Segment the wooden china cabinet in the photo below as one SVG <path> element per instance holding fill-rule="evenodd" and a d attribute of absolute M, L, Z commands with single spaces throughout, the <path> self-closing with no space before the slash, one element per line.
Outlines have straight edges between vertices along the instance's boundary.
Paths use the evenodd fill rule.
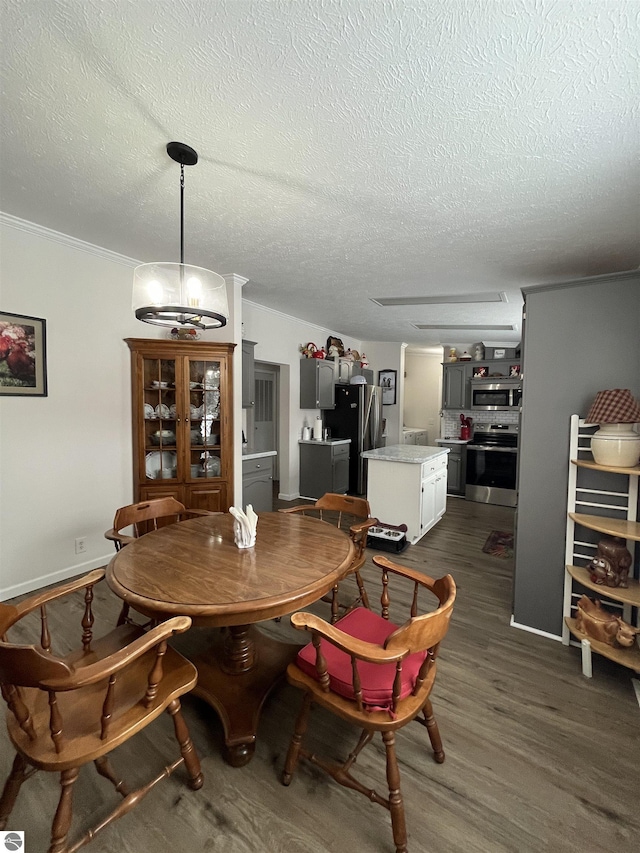
<path fill-rule="evenodd" d="M 233 416 L 232 363 L 234 344 L 193 341 L 128 338 L 126 342 L 131 352 L 134 489 L 135 501 L 167 496 L 173 496 L 187 507 L 225 512 L 233 502 Z"/>

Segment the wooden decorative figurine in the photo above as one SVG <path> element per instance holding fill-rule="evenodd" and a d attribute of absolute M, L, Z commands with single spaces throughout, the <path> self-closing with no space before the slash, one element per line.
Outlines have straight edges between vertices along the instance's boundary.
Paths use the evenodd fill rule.
<path fill-rule="evenodd" d="M 590 578 L 593 583 L 614 587 L 627 588 L 629 570 L 632 563 L 632 557 L 625 545 L 625 540 L 618 537 L 607 536 L 598 541 L 596 554 L 587 567 L 590 573 Z"/>
<path fill-rule="evenodd" d="M 624 621 L 619 617 L 602 607 L 599 600 L 591 600 L 586 596 L 582 596 L 577 605 L 576 618 L 576 628 L 580 631 L 593 639 L 614 647 L 630 648 L 634 643 L 636 635 L 640 633 L 640 629 L 635 628 Z"/>

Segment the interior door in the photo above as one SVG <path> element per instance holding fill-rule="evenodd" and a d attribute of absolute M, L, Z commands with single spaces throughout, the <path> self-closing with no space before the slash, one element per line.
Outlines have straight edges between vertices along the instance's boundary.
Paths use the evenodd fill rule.
<path fill-rule="evenodd" d="M 277 450 L 277 408 L 278 374 L 279 370 L 276 366 L 256 364 L 255 369 L 255 404 L 253 412 L 254 416 L 254 451 L 259 452 Z"/>

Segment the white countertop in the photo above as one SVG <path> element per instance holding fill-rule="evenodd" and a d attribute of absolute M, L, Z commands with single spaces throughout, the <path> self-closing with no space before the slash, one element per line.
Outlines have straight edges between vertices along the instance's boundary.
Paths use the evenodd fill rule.
<path fill-rule="evenodd" d="M 448 448 L 432 446 L 404 445 L 394 445 L 387 447 L 375 449 L 361 453 L 362 457 L 368 459 L 375 460 L 419 464 L 426 462 L 437 457 L 450 453 Z"/>
<path fill-rule="evenodd" d="M 307 440 L 301 439 L 297 442 L 300 444 L 323 445 L 329 445 L 350 444 L 352 439 L 333 439 L 332 438 L 319 440 L 311 439 Z"/>
<path fill-rule="evenodd" d="M 464 440 L 456 438 L 447 438 L 443 439 L 436 439 L 436 444 L 440 445 L 444 443 L 449 444 L 458 444 L 465 445 L 469 443 L 471 439 Z"/>
<path fill-rule="evenodd" d="M 278 451 L 272 450 L 271 451 L 253 452 L 244 452 L 243 450 L 242 457 L 244 459 L 251 459 L 249 460 L 272 456 L 276 456 Z"/>

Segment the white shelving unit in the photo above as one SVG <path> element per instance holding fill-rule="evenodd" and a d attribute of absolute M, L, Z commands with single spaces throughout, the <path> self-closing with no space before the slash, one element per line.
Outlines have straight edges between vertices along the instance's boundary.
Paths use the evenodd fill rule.
<path fill-rule="evenodd" d="M 571 419 L 566 533 L 563 642 L 568 646 L 572 637 L 582 645 L 582 673 L 589 678 L 592 674 L 592 651 L 640 673 L 640 649 L 637 644 L 627 649 L 621 649 L 593 640 L 577 629 L 574 616 L 577 600 L 584 594 L 601 599 L 608 609 L 618 613 L 625 621 L 638 625 L 640 602 L 640 583 L 637 576 L 629 577 L 628 588 L 613 588 L 593 583 L 586 568 L 595 554 L 598 538 L 588 531 L 623 538 L 635 561 L 635 543 L 640 541 L 640 524 L 638 520 L 638 479 L 640 475 L 640 466 L 625 468 L 598 465 L 593 460 L 590 448 L 590 438 L 598 428 L 573 415 Z"/>

